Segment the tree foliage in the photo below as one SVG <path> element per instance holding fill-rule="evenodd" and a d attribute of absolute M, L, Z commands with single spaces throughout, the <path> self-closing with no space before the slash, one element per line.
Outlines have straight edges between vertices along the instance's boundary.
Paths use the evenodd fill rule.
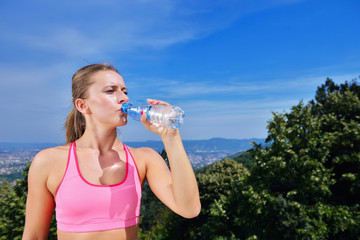
<path fill-rule="evenodd" d="M 268 136 L 266 140 L 269 146 L 265 148 L 257 144 L 250 152 L 256 162 L 247 181 L 247 190 L 236 188 L 232 197 L 222 203 L 230 210 L 235 206 L 246 211 L 239 211 L 234 213 L 234 218 L 239 220 L 238 227 L 247 231 L 240 230 L 238 236 L 244 238 L 254 235 L 262 239 L 358 239 L 360 235 L 360 181 L 359 177 L 360 169 L 360 87 L 354 82 L 336 85 L 331 79 L 327 79 L 326 83 L 318 88 L 315 99 L 306 105 L 301 101 L 298 105 L 294 106 L 289 113 L 274 113 L 273 119 L 268 123 Z"/>
<path fill-rule="evenodd" d="M 200 194 L 202 209 L 200 214 L 197 218 L 191 219 L 185 219 L 172 212 L 161 204 L 157 198 L 145 188 L 145 195 L 143 195 L 144 212 L 142 208 L 143 221 L 140 225 L 141 231 L 140 239 L 216 239 L 216 236 L 222 237 L 221 232 L 227 232 L 228 225 L 232 219 L 223 220 L 222 222 L 217 222 L 217 213 L 218 209 L 217 202 L 222 198 L 226 198 L 231 194 L 233 185 L 243 181 L 249 173 L 243 165 L 231 159 L 225 159 L 200 170 L 196 173 Z M 146 225 L 150 221 L 153 226 Z M 151 194 L 149 199 L 149 194 Z"/>
<path fill-rule="evenodd" d="M 7 240 L 11 239 L 14 240 L 21 239 L 24 228 L 25 222 L 25 213 L 26 203 L 28 188 L 28 173 L 30 164 L 27 160 L 27 166 L 22 172 L 23 179 L 16 180 L 16 185 L 12 187 L 8 182 L 6 182 L 0 185 L 0 240 Z M 53 240 L 57 239 L 56 232 L 56 226 L 55 215 L 53 215 L 50 229 L 48 239 Z"/>
<path fill-rule="evenodd" d="M 29 162 L 26 169 L 23 172 L 24 176 L 24 180 L 17 181 L 17 185 L 13 187 L 7 182 L 0 185 L 0 239 L 21 239 L 22 234 L 25 220 L 25 208 L 27 192 L 27 175 L 29 167 Z"/>

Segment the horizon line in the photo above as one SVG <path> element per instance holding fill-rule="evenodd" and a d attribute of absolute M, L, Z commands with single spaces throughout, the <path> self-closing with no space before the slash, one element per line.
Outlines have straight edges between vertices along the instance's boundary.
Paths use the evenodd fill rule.
<path fill-rule="evenodd" d="M 232 138 L 216 137 L 212 137 L 214 138 L 202 139 L 184 139 L 181 141 L 207 141 L 216 139 L 231 140 L 264 140 L 267 138 L 260 138 L 256 137 L 248 138 Z M 64 142 L 6 142 L 0 141 L 0 144 L 67 144 Z M 144 142 L 163 142 L 160 140 L 144 140 L 142 141 L 120 141 L 123 142 L 139 143 Z"/>

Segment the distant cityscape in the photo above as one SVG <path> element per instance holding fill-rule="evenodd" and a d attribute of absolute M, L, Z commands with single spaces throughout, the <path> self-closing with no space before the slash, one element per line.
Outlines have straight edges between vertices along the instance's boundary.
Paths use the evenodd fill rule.
<path fill-rule="evenodd" d="M 215 139 L 203 140 L 192 140 L 184 141 L 184 145 L 190 161 L 194 169 L 208 165 L 232 155 L 246 151 L 252 147 L 251 142 L 264 143 L 264 139 L 231 139 L 213 138 Z M 14 185 L 17 179 L 22 178 L 21 172 L 26 166 L 27 161 L 31 163 L 34 156 L 43 149 L 55 146 L 60 144 L 45 143 L 43 144 L 19 143 L 0 143 L 0 184 L 7 181 Z M 125 144 L 132 147 L 138 147 L 143 146 L 150 147 L 159 152 L 161 152 L 163 148 L 162 142 L 158 141 L 148 141 L 144 142 L 130 142 Z"/>

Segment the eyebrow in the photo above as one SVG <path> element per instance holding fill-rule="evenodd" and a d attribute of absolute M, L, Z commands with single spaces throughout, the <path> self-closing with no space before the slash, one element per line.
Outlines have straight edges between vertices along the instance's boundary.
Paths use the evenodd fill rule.
<path fill-rule="evenodd" d="M 116 89 L 119 87 L 116 85 L 107 85 L 109 86 L 105 86 L 104 89 L 109 88 Z M 121 88 L 121 91 L 127 91 L 129 90 L 125 87 Z"/>

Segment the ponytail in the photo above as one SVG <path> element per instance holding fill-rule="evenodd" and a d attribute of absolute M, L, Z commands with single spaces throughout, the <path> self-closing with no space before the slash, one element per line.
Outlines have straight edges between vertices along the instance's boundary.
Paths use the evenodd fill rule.
<path fill-rule="evenodd" d="M 74 107 L 73 108 L 67 118 L 65 123 L 66 135 L 66 143 L 70 143 L 73 142 L 78 139 L 82 136 L 85 130 L 86 124 L 84 116 Z"/>

